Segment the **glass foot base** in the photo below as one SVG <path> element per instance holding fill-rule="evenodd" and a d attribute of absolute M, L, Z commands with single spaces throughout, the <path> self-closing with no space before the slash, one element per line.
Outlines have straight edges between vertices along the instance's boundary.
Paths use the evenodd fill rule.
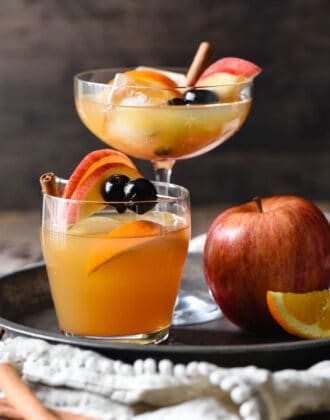
<path fill-rule="evenodd" d="M 62 330 L 63 334 L 68 337 L 72 337 L 94 341 L 103 342 L 107 343 L 108 342 L 119 343 L 142 344 L 157 344 L 165 341 L 168 337 L 169 332 L 169 328 L 166 328 L 155 332 L 138 334 L 131 335 L 117 336 L 85 336 L 73 334 Z"/>
<path fill-rule="evenodd" d="M 217 319 L 222 316 L 222 313 L 210 294 L 204 279 L 203 262 L 202 252 L 197 253 L 192 253 L 188 254 L 182 278 L 181 286 L 174 310 L 174 313 L 172 319 L 172 325 L 177 326 L 181 326 L 209 322 Z"/>
<path fill-rule="evenodd" d="M 223 316 L 219 308 L 209 296 L 202 296 L 200 297 L 189 294 L 183 291 L 180 291 L 175 308 L 172 320 L 172 325 L 177 326 L 181 326 L 185 325 L 202 323 L 211 321 Z"/>

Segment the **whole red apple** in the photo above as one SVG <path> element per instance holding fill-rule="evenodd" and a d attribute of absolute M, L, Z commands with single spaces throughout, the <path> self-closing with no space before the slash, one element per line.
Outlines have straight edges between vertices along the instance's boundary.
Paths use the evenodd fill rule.
<path fill-rule="evenodd" d="M 271 328 L 275 324 L 267 308 L 266 299 L 266 290 L 289 292 L 305 292 L 329 288 L 330 280 L 329 276 L 330 260 L 330 225 L 324 214 L 312 203 L 302 198 L 294 196 L 275 196 L 270 198 L 256 199 L 248 203 L 228 209 L 219 215 L 211 225 L 207 234 L 204 252 L 204 268 L 206 280 L 215 300 L 226 317 L 241 328 L 258 331 Z"/>

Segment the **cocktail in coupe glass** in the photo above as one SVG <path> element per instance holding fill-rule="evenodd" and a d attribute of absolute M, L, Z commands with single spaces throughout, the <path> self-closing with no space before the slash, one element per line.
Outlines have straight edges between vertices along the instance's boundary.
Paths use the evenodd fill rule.
<path fill-rule="evenodd" d="M 225 141 L 238 131 L 248 116 L 252 101 L 252 93 L 253 77 L 247 78 L 230 75 L 224 78 L 225 83 L 207 85 L 204 80 L 201 86 L 188 87 L 184 85 L 185 78 L 183 69 L 173 69 L 157 70 L 159 75 L 154 76 L 154 69 L 139 66 L 136 70 L 120 69 L 101 69 L 82 72 L 74 77 L 74 85 L 75 103 L 78 114 L 87 128 L 106 144 L 135 158 L 150 160 L 155 171 L 156 180 L 170 182 L 172 168 L 176 160 L 191 158 L 207 152 Z M 208 321 L 219 316 L 220 312 L 207 290 L 205 283 L 201 280 L 200 294 L 195 296 L 189 291 L 181 288 L 173 319 L 173 325 L 189 324 Z M 211 81 L 217 80 L 211 77 Z"/>
<path fill-rule="evenodd" d="M 41 241 L 53 300 L 60 329 L 68 336 L 76 336 L 97 340 L 136 343 L 159 343 L 167 338 L 174 307 L 178 292 L 190 237 L 190 220 L 189 193 L 185 188 L 172 184 L 154 182 L 157 192 L 157 200 L 147 201 L 149 210 L 141 214 L 128 209 L 119 213 L 116 208 L 133 204 L 122 202 L 99 202 L 67 199 L 44 194 L 41 236 Z M 134 206 L 145 205 L 145 201 L 141 203 L 137 201 Z"/>
<path fill-rule="evenodd" d="M 208 103 L 192 103 L 187 106 L 176 104 L 175 98 L 182 95 L 188 87 L 176 87 L 175 83 L 171 88 L 153 86 L 149 81 L 137 82 L 129 75 L 127 69 L 101 69 L 77 74 L 74 79 L 75 95 L 75 103 L 78 114 L 82 121 L 91 132 L 108 145 L 133 157 L 151 161 L 156 172 L 156 177 L 161 181 L 170 181 L 171 171 L 176 160 L 194 157 L 207 152 L 225 141 L 238 131 L 246 119 L 250 110 L 252 99 L 252 81 L 243 81 L 239 83 L 229 83 L 223 86 L 207 86 L 193 89 L 198 92 L 217 91 L 223 99 Z M 106 81 L 114 81 L 109 86 Z"/>

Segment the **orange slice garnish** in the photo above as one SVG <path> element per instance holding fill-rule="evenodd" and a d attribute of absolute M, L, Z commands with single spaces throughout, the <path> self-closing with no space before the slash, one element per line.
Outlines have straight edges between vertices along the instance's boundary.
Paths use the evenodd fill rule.
<path fill-rule="evenodd" d="M 160 235 L 164 230 L 163 226 L 158 223 L 152 221 L 146 220 L 133 220 L 122 224 L 116 228 L 111 231 L 108 235 L 110 237 L 125 237 L 129 238 L 134 237 L 139 237 Z"/>
<path fill-rule="evenodd" d="M 115 257 L 134 248 L 143 246 L 164 234 L 164 228 L 161 224 L 145 220 L 134 220 L 123 223 L 101 237 L 104 238 L 104 242 L 97 239 L 100 245 L 93 248 L 93 252 L 88 260 L 86 269 L 89 275 L 108 263 Z"/>
<path fill-rule="evenodd" d="M 330 290 L 324 290 L 322 291 L 316 291 L 305 293 L 288 293 L 269 291 L 267 293 L 267 304 L 271 314 L 278 324 L 285 330 L 291 334 L 303 338 L 312 339 L 330 337 Z"/>
<path fill-rule="evenodd" d="M 134 79 L 137 81 L 142 81 L 144 85 L 155 85 L 161 88 L 169 89 L 178 87 L 174 80 L 159 72 L 151 70 L 142 70 L 136 69 L 134 70 L 129 70 L 123 73 L 125 75 L 130 78 Z M 108 83 L 110 84 L 113 82 L 111 81 Z"/>

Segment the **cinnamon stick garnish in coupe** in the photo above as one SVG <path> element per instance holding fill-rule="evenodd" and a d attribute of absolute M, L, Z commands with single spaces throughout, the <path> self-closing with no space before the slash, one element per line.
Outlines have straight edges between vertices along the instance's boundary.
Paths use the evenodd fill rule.
<path fill-rule="evenodd" d="M 40 179 L 40 183 L 42 190 L 43 193 L 49 195 L 57 197 L 59 196 L 59 194 L 56 182 L 54 173 L 50 172 L 48 172 L 41 175 Z"/>
<path fill-rule="evenodd" d="M 212 54 L 212 50 L 211 46 L 209 42 L 202 42 L 199 47 L 188 70 L 186 77 L 186 86 L 193 86 L 206 68 L 209 63 Z"/>

